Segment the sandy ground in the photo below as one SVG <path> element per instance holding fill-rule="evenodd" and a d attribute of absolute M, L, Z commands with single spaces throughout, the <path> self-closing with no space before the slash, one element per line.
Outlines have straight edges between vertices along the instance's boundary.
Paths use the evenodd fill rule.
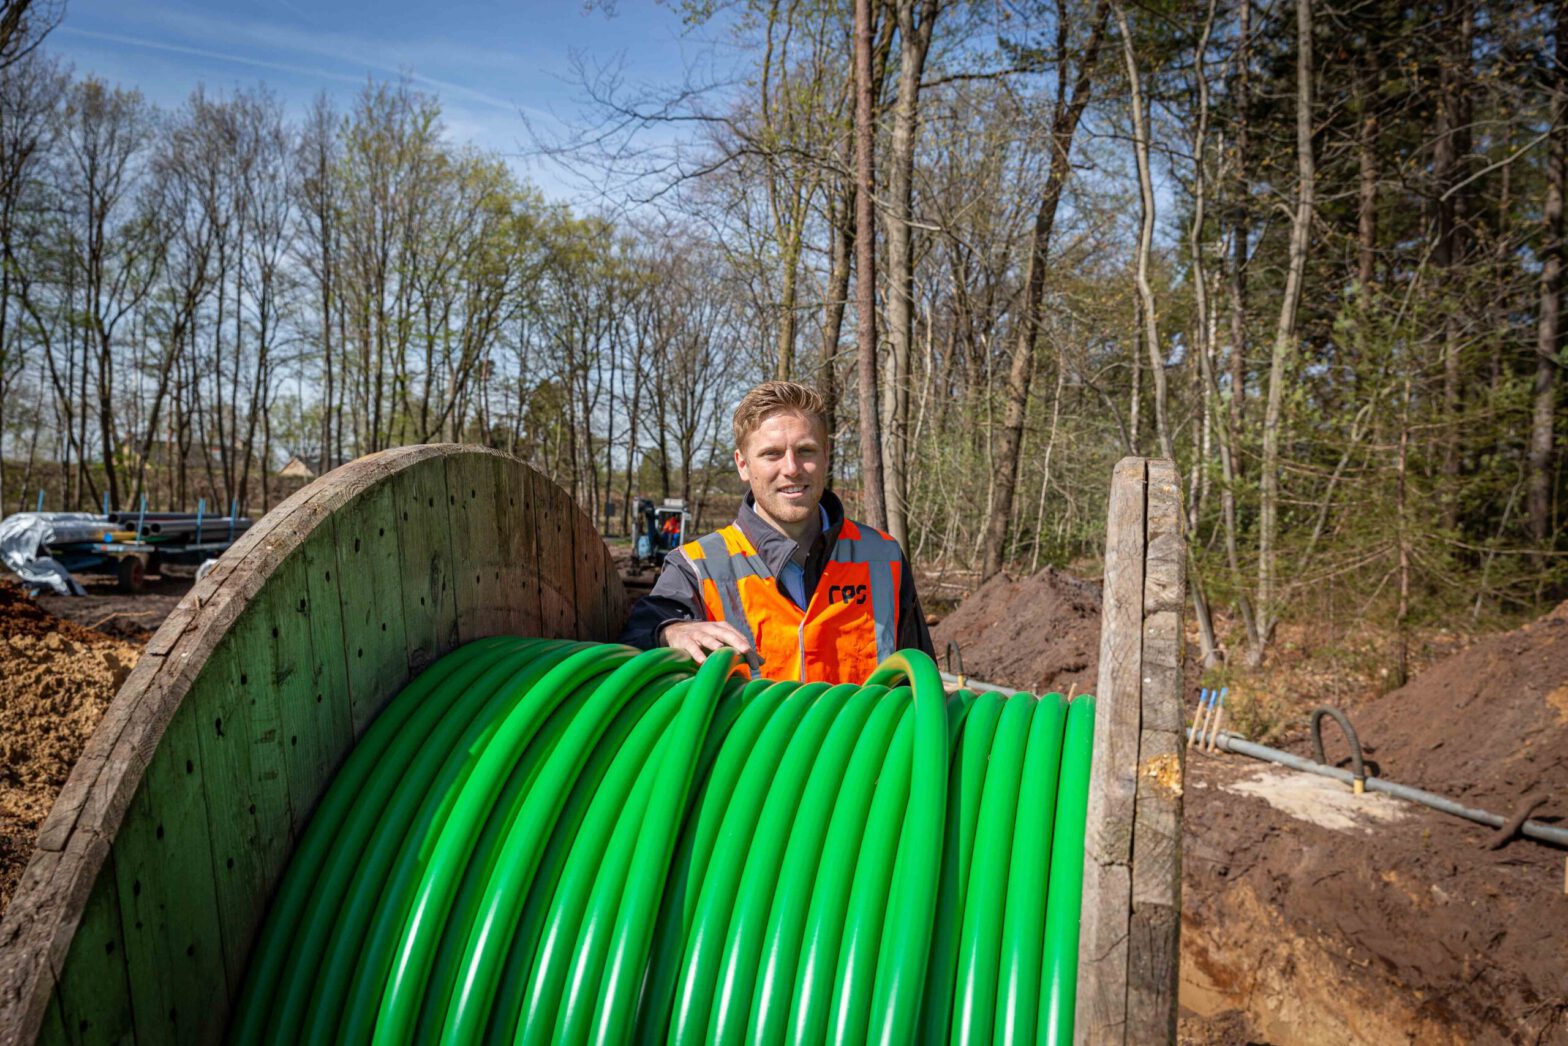
<path fill-rule="evenodd" d="M 32 848 L 32 839 L 107 705 L 139 657 L 140 646 L 55 616 L 25 596 L 19 586 L 0 579 L 0 910 L 7 904 Z"/>

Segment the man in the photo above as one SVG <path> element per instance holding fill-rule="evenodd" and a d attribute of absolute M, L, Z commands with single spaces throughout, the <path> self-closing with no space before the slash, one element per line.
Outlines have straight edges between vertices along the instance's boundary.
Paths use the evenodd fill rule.
<path fill-rule="evenodd" d="M 621 641 L 647 649 L 662 645 L 682 651 L 700 663 L 712 652 L 729 646 L 747 655 L 755 675 L 778 680 L 861 682 L 895 649 L 913 648 L 934 654 L 911 572 L 898 544 L 881 531 L 845 518 L 842 502 L 827 490 L 827 436 L 822 398 L 808 386 L 774 380 L 748 391 L 734 415 L 735 464 L 750 489 L 733 524 L 672 552 L 653 590 L 634 607 Z"/>

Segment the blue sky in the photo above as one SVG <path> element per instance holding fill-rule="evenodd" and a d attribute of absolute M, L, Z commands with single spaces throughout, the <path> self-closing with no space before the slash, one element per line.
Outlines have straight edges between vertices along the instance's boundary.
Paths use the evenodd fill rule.
<path fill-rule="evenodd" d="M 391 0 L 68 0 L 64 17 L 46 47 L 73 64 L 78 75 L 91 74 L 140 91 L 158 105 L 174 108 L 200 83 L 215 90 L 264 82 L 297 114 L 322 90 L 346 105 L 370 77 L 390 80 L 406 74 L 418 88 L 440 97 L 449 138 L 505 154 L 515 169 L 556 199 L 578 196 L 569 173 L 528 156 L 524 117 L 546 132 L 563 134 L 580 119 L 580 102 L 569 82 L 574 52 L 593 64 L 623 63 L 627 79 L 648 84 L 677 84 L 689 65 L 710 69 L 727 58 L 720 31 L 708 27 L 687 33 L 677 10 L 645 0 L 587 6 L 578 0 L 551 3 Z"/>

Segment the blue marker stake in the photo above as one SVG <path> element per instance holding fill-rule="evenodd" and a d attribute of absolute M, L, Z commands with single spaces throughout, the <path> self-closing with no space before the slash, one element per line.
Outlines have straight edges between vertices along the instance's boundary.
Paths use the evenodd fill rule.
<path fill-rule="evenodd" d="M 1216 697 L 1217 707 L 1213 720 L 1208 745 L 1208 752 L 1214 752 L 1220 728 L 1223 722 L 1224 698 L 1228 692 L 1228 688 L 1222 688 Z"/>
<path fill-rule="evenodd" d="M 1209 703 L 1211 691 L 1205 688 L 1200 691 L 1200 700 L 1195 715 L 1191 732 L 1188 738 L 1187 747 L 1191 748 L 1195 740 L 1202 730 L 1202 726 Z"/>

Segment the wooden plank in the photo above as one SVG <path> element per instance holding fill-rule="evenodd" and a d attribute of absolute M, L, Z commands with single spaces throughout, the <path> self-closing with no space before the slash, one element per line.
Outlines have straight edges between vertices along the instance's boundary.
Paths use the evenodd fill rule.
<path fill-rule="evenodd" d="M 400 556 L 403 567 L 402 599 L 408 667 L 412 676 L 458 645 L 458 637 L 450 530 L 446 525 L 448 494 L 445 469 L 434 467 L 404 468 L 391 478 L 392 500 L 398 511 L 397 526 Z"/>
<path fill-rule="evenodd" d="M 1138 737 L 1140 718 L 1142 617 L 1144 577 L 1144 460 L 1124 459 L 1116 466 L 1112 485 L 1108 529 L 1093 766 L 1091 781 L 1088 847 L 1098 863 L 1126 863 L 1130 858 Z"/>
<path fill-rule="evenodd" d="M 1181 517 L 1182 512 L 1179 481 L 1172 462 L 1160 459 L 1149 461 L 1146 506 L 1146 563 L 1143 604 L 1145 614 L 1161 611 L 1182 612 L 1184 608 L 1186 549 Z"/>
<path fill-rule="evenodd" d="M 313 484 L 293 496 L 251 528 L 187 594 L 152 640 L 96 729 L 40 832 L 39 847 L 60 850 L 79 819 L 113 833 L 159 736 L 211 650 L 290 549 L 298 534 L 326 515 L 330 503 L 363 480 L 357 471 L 336 485 Z M 99 776 L 108 767 L 115 767 L 110 789 L 94 789 Z M 285 517 L 293 521 L 293 529 L 284 524 Z"/>
<path fill-rule="evenodd" d="M 402 687 L 408 678 L 405 634 L 402 616 L 402 589 L 397 530 L 398 517 L 389 483 L 379 483 L 336 511 L 323 526 L 331 526 L 337 555 L 336 569 L 322 574 L 325 584 L 338 586 L 354 733 L 358 739 L 386 701 Z"/>
<path fill-rule="evenodd" d="M 497 457 L 496 464 L 498 518 L 502 523 L 500 540 L 503 561 L 510 579 L 508 605 L 510 630 L 514 635 L 535 636 L 542 634 L 541 585 L 538 547 L 534 471 L 512 457 Z"/>
<path fill-rule="evenodd" d="M 1179 483 L 1174 464 L 1166 459 L 1149 461 L 1146 506 L 1146 536 L 1139 770 L 1134 833 L 1127 981 L 1127 1042 L 1174 1041 L 1178 1008 L 1182 795 L 1183 768 L 1182 677 L 1186 549 L 1182 533 Z"/>
<path fill-rule="evenodd" d="M 541 589 L 541 635 L 552 638 L 576 638 L 578 634 L 576 602 L 576 583 L 572 576 L 575 548 L 575 528 L 571 520 L 575 509 L 565 492 L 537 472 L 533 478 L 537 551 Z"/>
<path fill-rule="evenodd" d="M 1144 905 L 1133 910 L 1128 941 L 1127 1021 L 1122 1041 L 1132 1044 L 1157 1043 L 1174 1043 L 1176 1039 L 1178 1009 L 1176 997 L 1176 982 L 1179 965 L 1178 934 L 1179 910 L 1167 905 Z"/>
<path fill-rule="evenodd" d="M 1141 672 L 1144 590 L 1146 460 L 1125 457 L 1114 468 L 1108 513 L 1097 706 L 1087 817 L 1075 1041 L 1082 1043 L 1122 1041 L 1126 1025 L 1127 943 L 1130 913 L 1130 881 L 1141 720 Z"/>
<path fill-rule="evenodd" d="M 242 616 L 208 661 L 207 670 L 189 695 L 190 718 L 200 714 L 195 733 L 199 748 L 214 881 L 230 992 L 236 988 L 248 954 L 251 926 L 249 917 L 267 894 L 285 859 L 293 825 L 280 708 L 268 680 L 270 673 L 270 617 L 258 607 Z"/>
<path fill-rule="evenodd" d="M 203 780 L 196 705 L 191 703 L 172 719 L 159 747 L 160 758 L 151 761 L 114 845 L 114 867 L 137 1039 L 143 1042 L 176 1041 L 217 1041 L 227 1014 L 227 973 L 220 933 L 206 805 L 201 787 L 191 787 L 183 778 L 198 784 Z"/>
<path fill-rule="evenodd" d="M 1185 749 L 1173 732 L 1145 732 L 1142 744 L 1136 806 L 1136 821 L 1130 894 L 1133 911 L 1142 905 L 1174 905 L 1179 898 L 1172 874 L 1180 870 L 1181 757 Z"/>
<path fill-rule="evenodd" d="M 611 624 L 608 619 L 609 577 L 611 566 L 603 539 L 586 516 L 579 512 L 573 512 L 575 577 L 577 588 L 577 602 L 579 609 L 579 638 L 595 642 L 605 642 L 615 638 L 609 634 Z"/>
<path fill-rule="evenodd" d="M 51 997 L 43 1021 L 43 1025 L 38 1034 L 37 1043 L 41 1046 L 55 1046 L 55 1044 L 68 1044 L 72 1040 L 67 1032 L 63 1012 L 56 997 Z"/>
<path fill-rule="evenodd" d="M 446 458 L 449 521 L 454 569 L 454 588 L 460 642 L 467 642 L 507 630 L 505 607 L 507 598 L 502 581 L 502 549 L 497 541 L 498 509 L 495 500 L 495 466 L 489 455 L 467 454 Z"/>
<path fill-rule="evenodd" d="M 1074 1043 L 1095 1044 L 1123 1042 L 1126 1017 L 1125 981 L 1128 962 L 1130 922 L 1127 906 L 1104 903 L 1089 904 L 1086 893 L 1081 910 L 1079 967 L 1076 1000 Z M 1117 864 L 1098 867 L 1095 879 L 1099 895 L 1105 898 L 1130 896 L 1130 866 Z"/>
<path fill-rule="evenodd" d="M 341 606 L 336 589 L 325 579 L 337 557 L 332 529 L 318 526 L 304 541 L 290 565 L 297 564 L 299 579 L 291 582 L 292 634 L 298 637 L 300 628 L 305 631 L 309 651 L 308 682 L 300 696 L 305 698 L 303 715 L 296 705 L 285 705 L 285 724 L 291 736 L 300 735 L 299 750 L 290 749 L 290 775 L 298 770 L 308 775 L 308 782 L 291 781 L 291 798 L 297 831 L 302 831 L 325 788 L 352 747 L 354 724 Z M 280 647 L 274 663 L 274 674 L 282 674 L 288 667 L 283 659 L 286 647 Z M 299 606 L 300 592 L 306 602 L 302 611 Z M 308 723 L 308 727 L 296 727 L 296 722 Z"/>
<path fill-rule="evenodd" d="M 62 934 L 51 933 L 61 917 L 59 899 L 39 887 L 55 881 L 55 872 L 67 856 L 61 852 L 35 851 L 24 871 L 0 929 L 0 1036 L 0 1043 L 31 1041 L 44 1020 L 54 989 L 50 949 Z"/>
<path fill-rule="evenodd" d="M 105 864 L 94 886 L 61 969 L 55 1001 L 62 1013 L 70 1015 L 62 1023 L 68 1041 L 79 1044 L 127 1041 L 134 1036 L 133 1005 L 124 959 L 124 944 L 116 884 L 111 864 Z"/>

